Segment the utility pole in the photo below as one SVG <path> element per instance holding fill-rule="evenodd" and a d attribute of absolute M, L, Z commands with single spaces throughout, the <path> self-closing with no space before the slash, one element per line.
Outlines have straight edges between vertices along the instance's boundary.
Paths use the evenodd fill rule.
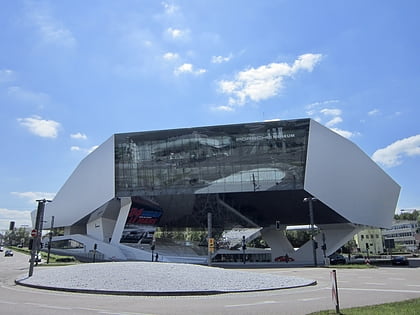
<path fill-rule="evenodd" d="M 42 199 L 38 200 L 36 200 L 38 203 L 35 225 L 34 229 L 31 234 L 33 238 L 31 253 L 29 272 L 28 276 L 31 277 L 33 274 L 34 265 L 35 261 L 35 257 L 39 250 L 42 236 L 43 220 L 45 205 L 46 202 L 50 202 L 50 200 Z"/>
<path fill-rule="evenodd" d="M 316 255 L 317 243 L 315 240 L 314 220 L 313 207 L 313 202 L 319 200 L 315 198 L 304 198 L 303 202 L 308 202 L 309 204 L 309 211 L 310 223 L 311 235 L 313 252 L 314 266 L 317 267 L 317 257 Z"/>

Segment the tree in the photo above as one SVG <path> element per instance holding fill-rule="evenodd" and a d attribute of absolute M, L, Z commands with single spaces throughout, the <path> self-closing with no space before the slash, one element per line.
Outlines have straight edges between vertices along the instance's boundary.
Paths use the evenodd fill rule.
<path fill-rule="evenodd" d="M 29 242 L 30 237 L 29 232 L 30 231 L 24 228 L 25 227 L 21 227 L 17 229 L 13 229 L 12 231 L 7 231 L 4 235 L 3 240 L 4 238 L 4 243 L 13 246 L 17 246 L 15 245 L 22 244 L 23 246 L 27 246 Z"/>
<path fill-rule="evenodd" d="M 411 212 L 405 211 L 399 214 L 395 214 L 394 217 L 395 220 L 403 220 L 416 221 L 420 223 L 420 211 L 416 210 L 415 210 Z"/>
<path fill-rule="evenodd" d="M 310 234 L 308 231 L 304 230 L 289 230 L 291 231 L 286 231 L 286 235 L 288 239 L 294 248 L 299 248 L 311 239 Z"/>
<path fill-rule="evenodd" d="M 345 245 L 343 245 L 341 249 L 343 253 L 352 253 L 354 248 L 355 250 L 357 247 L 356 241 L 352 239 L 353 240 L 348 241 Z"/>

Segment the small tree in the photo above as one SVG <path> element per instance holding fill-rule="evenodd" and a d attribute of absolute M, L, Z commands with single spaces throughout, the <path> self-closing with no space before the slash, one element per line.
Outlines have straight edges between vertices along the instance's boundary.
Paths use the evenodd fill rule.
<path fill-rule="evenodd" d="M 28 246 L 30 237 L 29 231 L 26 229 L 22 227 L 18 228 L 11 231 L 7 231 L 4 235 L 4 243 L 13 246 L 20 244 L 23 246 Z"/>

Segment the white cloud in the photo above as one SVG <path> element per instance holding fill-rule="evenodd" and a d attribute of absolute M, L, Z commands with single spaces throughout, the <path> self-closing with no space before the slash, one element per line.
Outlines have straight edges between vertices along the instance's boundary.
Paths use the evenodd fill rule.
<path fill-rule="evenodd" d="M 380 111 L 378 109 L 374 109 L 368 112 L 369 117 L 370 116 L 373 116 L 379 114 Z"/>
<path fill-rule="evenodd" d="M 34 117 L 22 118 L 17 119 L 20 124 L 28 129 L 32 133 L 36 135 L 41 137 L 52 138 L 56 138 L 58 135 L 58 130 L 60 127 L 60 123 L 52 120 L 45 120 L 38 116 L 32 116 Z"/>
<path fill-rule="evenodd" d="M 250 100 L 256 102 L 276 96 L 283 87 L 283 82 L 284 78 L 291 77 L 301 70 L 312 71 L 314 66 L 321 60 L 322 55 L 318 54 L 306 54 L 298 57 L 291 67 L 288 63 L 273 63 L 256 68 L 252 68 L 240 72 L 236 75 L 234 80 L 222 80 L 218 82 L 219 88 L 221 92 L 230 96 L 229 103 L 231 105 L 243 105 Z"/>
<path fill-rule="evenodd" d="M 168 52 L 164 54 L 163 57 L 164 59 L 169 61 L 170 60 L 175 60 L 179 58 L 179 55 L 176 53 Z"/>
<path fill-rule="evenodd" d="M 321 60 L 322 56 L 321 54 L 312 54 L 308 53 L 310 54 L 304 54 L 298 57 L 298 58 L 294 63 L 292 67 L 292 72 L 295 73 L 300 70 L 308 70 L 306 71 L 312 72 L 315 65 Z"/>
<path fill-rule="evenodd" d="M 27 15 L 29 19 L 36 27 L 43 39 L 47 43 L 52 43 L 63 46 L 70 47 L 74 46 L 76 44 L 76 40 L 70 30 L 64 26 L 62 22 L 58 20 L 52 15 L 51 10 L 45 3 L 41 4 L 37 3 L 31 3 L 27 9 Z"/>
<path fill-rule="evenodd" d="M 337 128 L 329 128 L 333 131 L 346 138 L 350 138 L 356 135 L 356 134 L 350 131 L 345 130 Z"/>
<path fill-rule="evenodd" d="M 319 107 L 331 104 L 339 103 L 341 101 L 337 100 L 333 99 L 334 100 L 328 100 L 319 102 L 315 102 L 310 104 L 305 107 L 310 110 L 310 109 L 315 108 L 319 108 Z"/>
<path fill-rule="evenodd" d="M 170 37 L 175 40 L 180 39 L 187 39 L 189 34 L 189 30 L 183 30 L 176 28 L 171 28 L 171 27 L 166 30 Z"/>
<path fill-rule="evenodd" d="M 15 227 L 18 228 L 22 226 L 27 226 L 32 227 L 31 214 L 30 216 L 31 211 L 9 210 L 11 209 L 0 208 L 0 230 L 8 230 L 9 226 L 11 220 L 15 222 Z"/>
<path fill-rule="evenodd" d="M 320 108 L 326 105 L 329 105 L 339 103 L 339 100 L 326 100 L 328 101 L 315 102 L 310 104 L 306 106 L 307 112 L 308 115 L 318 122 L 324 125 L 329 128 L 333 131 L 346 138 L 350 138 L 360 134 L 359 133 L 341 129 L 336 126 L 343 122 L 342 114 L 342 110 L 338 108 L 330 108 L 332 107 Z M 324 119 L 327 122 L 323 122 Z"/>
<path fill-rule="evenodd" d="M 219 64 L 230 61 L 232 57 L 232 54 L 230 54 L 230 55 L 226 57 L 220 56 L 213 56 L 211 60 L 212 63 Z"/>
<path fill-rule="evenodd" d="M 413 136 L 399 140 L 395 142 L 384 148 L 378 150 L 373 153 L 372 158 L 374 161 L 386 167 L 393 167 L 401 164 L 403 157 L 408 156 L 420 156 L 420 134 Z"/>
<path fill-rule="evenodd" d="M 43 192 L 11 192 L 11 194 L 16 196 L 22 199 L 26 199 L 26 200 L 29 204 L 33 204 L 36 205 L 36 200 L 44 199 L 51 200 L 55 197 L 55 193 Z"/>
<path fill-rule="evenodd" d="M 196 75 L 200 75 L 205 73 L 206 71 L 205 69 L 201 69 L 195 70 L 193 65 L 188 63 L 186 63 L 180 66 L 174 71 L 175 75 L 179 75 L 184 73 L 188 73 Z"/>
<path fill-rule="evenodd" d="M 0 83 L 10 82 L 15 80 L 16 79 L 16 75 L 14 71 L 7 69 L 2 69 L 4 70 L 0 70 Z"/>
<path fill-rule="evenodd" d="M 328 121 L 325 125 L 330 128 L 331 127 L 332 127 L 342 122 L 344 120 L 341 117 L 337 116 Z"/>
<path fill-rule="evenodd" d="M 233 112 L 234 110 L 234 108 L 230 106 L 220 105 L 222 106 L 212 107 L 212 110 L 216 111 L 229 112 Z"/>
<path fill-rule="evenodd" d="M 82 152 L 86 154 L 90 154 L 92 152 L 97 148 L 100 146 L 96 145 L 94 146 L 93 146 L 89 148 L 83 148 L 79 146 L 71 146 L 70 150 L 73 151 L 77 151 Z"/>
<path fill-rule="evenodd" d="M 340 109 L 334 108 L 324 108 L 326 109 L 321 109 L 320 112 L 325 115 L 328 116 L 339 116 L 343 113 L 342 112 Z"/>
<path fill-rule="evenodd" d="M 179 9 L 179 7 L 173 4 L 171 4 L 167 2 L 162 2 L 162 4 L 164 8 L 166 14 L 171 15 L 175 14 Z"/>
<path fill-rule="evenodd" d="M 47 104 L 50 102 L 50 98 L 48 94 L 40 92 L 34 92 L 26 90 L 18 86 L 12 86 L 7 89 L 7 91 L 8 95 L 18 101 L 35 105 L 40 109 L 41 109 Z"/>
<path fill-rule="evenodd" d="M 75 134 L 71 134 L 70 137 L 73 139 L 77 139 L 86 140 L 87 138 L 86 134 L 83 134 L 79 132 Z"/>

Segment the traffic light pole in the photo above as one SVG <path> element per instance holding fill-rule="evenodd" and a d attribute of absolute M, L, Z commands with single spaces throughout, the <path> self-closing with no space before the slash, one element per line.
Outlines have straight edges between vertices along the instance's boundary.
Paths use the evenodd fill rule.
<path fill-rule="evenodd" d="M 35 261 L 35 257 L 38 251 L 40 246 L 42 233 L 42 224 L 44 214 L 45 204 L 47 202 L 46 198 L 41 200 L 36 200 L 38 203 L 35 225 L 34 229 L 35 231 L 35 235 L 33 235 L 33 239 L 31 251 L 31 256 L 30 261 L 29 272 L 28 276 L 31 277 L 33 274 L 34 265 Z"/>

